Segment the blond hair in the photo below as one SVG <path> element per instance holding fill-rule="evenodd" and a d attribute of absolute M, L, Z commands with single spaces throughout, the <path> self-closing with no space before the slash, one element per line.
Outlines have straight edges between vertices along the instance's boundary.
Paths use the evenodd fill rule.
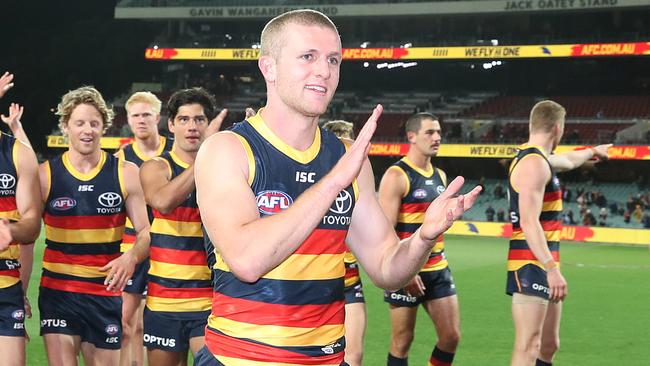
<path fill-rule="evenodd" d="M 327 16 L 320 12 L 309 9 L 301 9 L 284 13 L 274 18 L 268 22 L 262 31 L 261 36 L 261 48 L 260 52 L 262 56 L 270 56 L 277 59 L 284 42 L 283 35 L 284 28 L 289 24 L 295 24 L 309 26 L 319 26 L 331 29 L 338 35 L 338 31 L 335 25 Z"/>
<path fill-rule="evenodd" d="M 354 125 L 350 122 L 342 120 L 334 120 L 328 122 L 323 125 L 323 128 L 331 132 L 337 136 L 337 137 L 342 138 L 354 139 L 354 133 L 353 129 Z"/>
<path fill-rule="evenodd" d="M 129 97 L 125 104 L 125 108 L 128 114 L 131 106 L 136 103 L 144 103 L 150 105 L 152 109 L 156 114 L 160 114 L 162 103 L 156 95 L 150 92 L 146 91 L 141 91 L 135 93 Z"/>
<path fill-rule="evenodd" d="M 556 124 L 560 123 L 564 123 L 566 112 L 565 108 L 556 102 L 549 100 L 545 100 L 537 103 L 532 109 L 530 115 L 530 133 L 550 133 Z"/>
<path fill-rule="evenodd" d="M 65 135 L 64 128 L 67 125 L 71 115 L 75 108 L 82 104 L 87 104 L 95 107 L 102 117 L 103 121 L 103 131 L 105 132 L 111 126 L 114 115 L 112 108 L 107 105 L 100 92 L 91 86 L 84 86 L 70 91 L 63 96 L 60 103 L 57 106 L 57 110 L 55 114 L 59 116 L 59 127 Z"/>

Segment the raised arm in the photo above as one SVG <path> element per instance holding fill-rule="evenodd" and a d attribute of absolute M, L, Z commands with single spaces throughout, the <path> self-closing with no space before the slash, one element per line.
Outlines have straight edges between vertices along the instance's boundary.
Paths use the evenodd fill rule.
<path fill-rule="evenodd" d="M 167 214 L 180 205 L 195 188 L 194 175 L 194 165 L 192 165 L 179 175 L 171 180 L 171 169 L 167 162 L 161 158 L 154 158 L 142 164 L 140 171 L 140 179 L 146 202 L 151 207 L 164 214 Z"/>
<path fill-rule="evenodd" d="M 39 170 L 37 160 L 33 150 L 31 148 L 20 141 L 16 141 L 17 168 L 18 180 L 16 190 L 16 197 L 17 209 L 21 219 L 10 224 L 11 234 L 15 242 L 26 244 L 31 244 L 38 238 L 41 226 L 41 217 L 43 209 L 43 202 L 40 198 Z"/>
<path fill-rule="evenodd" d="M 31 148 L 31 144 L 23 128 L 20 120 L 22 116 L 25 108 L 16 103 L 11 103 L 9 110 L 9 115 L 5 116 L 4 114 L 0 115 L 3 122 L 7 124 L 15 138 L 17 139 Z"/>
<path fill-rule="evenodd" d="M 150 237 L 149 233 L 150 227 L 143 193 L 139 178 L 139 169 L 135 164 L 124 161 L 120 161 L 120 167 L 127 196 L 125 204 L 128 217 L 132 223 L 136 234 L 135 244 L 131 249 L 109 263 L 100 270 L 108 272 L 105 282 L 108 291 L 121 291 L 125 287 L 128 280 L 132 275 L 136 264 L 142 261 L 149 256 L 149 251 Z"/>
<path fill-rule="evenodd" d="M 511 182 L 514 188 L 518 191 L 519 197 L 518 201 L 520 217 L 520 226 L 525 236 L 527 244 L 537 260 L 545 266 L 549 271 L 547 275 L 550 289 L 550 299 L 554 301 L 561 300 L 566 296 L 567 286 L 565 281 L 556 265 L 548 246 L 544 231 L 539 219 L 539 215 L 542 211 L 545 187 L 551 178 L 551 173 L 546 162 L 540 156 L 533 155 L 520 161 L 515 168 L 511 177 Z"/>
<path fill-rule="evenodd" d="M 2 98 L 6 92 L 14 86 L 13 79 L 14 75 L 9 73 L 10 72 L 6 72 L 1 76 L 0 77 L 0 98 Z"/>
<path fill-rule="evenodd" d="M 204 226 L 211 240 L 232 272 L 244 282 L 254 282 L 277 266 L 293 253 L 312 231 L 325 214 L 340 191 L 347 187 L 356 178 L 365 159 L 370 146 L 369 142 L 382 109 L 378 106 L 360 133 L 359 137 L 335 167 L 316 184 L 301 194 L 288 209 L 270 217 L 260 218 L 255 198 L 249 184 L 249 162 L 245 151 L 237 136 L 231 133 L 220 133 L 206 140 L 199 152 L 196 160 L 195 169 L 198 202 Z"/>
<path fill-rule="evenodd" d="M 608 149 L 614 145 L 611 144 L 604 144 L 588 149 L 571 151 L 558 154 L 549 155 L 548 159 L 552 167 L 558 172 L 569 171 L 577 168 L 584 164 L 587 161 L 595 157 L 604 160 L 608 158 Z"/>

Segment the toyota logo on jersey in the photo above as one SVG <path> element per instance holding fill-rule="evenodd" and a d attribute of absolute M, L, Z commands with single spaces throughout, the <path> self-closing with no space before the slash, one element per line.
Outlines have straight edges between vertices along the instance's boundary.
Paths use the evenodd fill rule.
<path fill-rule="evenodd" d="M 122 197 L 118 194 L 114 192 L 106 192 L 101 194 L 98 198 L 98 202 L 103 206 L 108 208 L 112 208 L 117 207 L 122 203 Z"/>
<path fill-rule="evenodd" d="M 10 189 L 14 187 L 16 182 L 16 181 L 15 177 L 9 174 L 3 173 L 4 174 L 0 174 L 0 189 Z"/>

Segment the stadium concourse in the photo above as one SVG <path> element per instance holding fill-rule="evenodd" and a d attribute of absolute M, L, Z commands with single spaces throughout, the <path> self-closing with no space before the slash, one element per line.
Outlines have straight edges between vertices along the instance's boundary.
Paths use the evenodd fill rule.
<path fill-rule="evenodd" d="M 163 103 L 158 129 L 163 137 L 171 137 L 165 105 L 175 91 L 200 86 L 215 97 L 217 107 L 229 110 L 221 129 L 229 129 L 246 118 L 246 108 L 261 109 L 267 102 L 264 76 L 259 72 L 260 31 L 273 16 L 304 6 L 324 12 L 337 24 L 343 46 L 340 82 L 326 113 L 320 116 L 321 125 L 331 120 L 349 120 L 358 134 L 377 102 L 385 106 L 369 152 L 377 187 L 386 170 L 409 151 L 404 122 L 415 113 L 427 112 L 439 117 L 442 138 L 439 152 L 431 163 L 446 172 L 448 180 L 464 175 L 467 189 L 480 184 L 484 189 L 473 208 L 445 235 L 445 248 L 461 305 L 461 338 L 453 364 L 458 365 L 500 365 L 509 363 L 514 339 L 510 297 L 504 294 L 508 241 L 512 234 L 508 197 L 508 169 L 518 147 L 527 140 L 530 109 L 539 101 L 549 99 L 560 103 L 567 111 L 563 137 L 558 152 L 587 150 L 599 144 L 614 142 L 609 161 L 592 159 L 579 169 L 558 175 L 562 186 L 562 272 L 570 286 L 561 327 L 562 343 L 553 365 L 647 365 L 650 355 L 646 342 L 650 319 L 646 316 L 650 255 L 650 73 L 650 1 L 553 1 L 463 0 L 445 1 L 387 0 L 383 1 L 159 0 L 120 0 L 105 2 L 72 1 L 39 3 L 27 2 L 3 4 L 3 12 L 14 15 L 0 23 L 0 33 L 7 35 L 0 72 L 12 71 L 15 85 L 0 100 L 0 110 L 4 115 L 13 101 L 26 107 L 21 121 L 40 163 L 67 150 L 69 141 L 61 134 L 54 111 L 62 95 L 83 85 L 95 85 L 115 112 L 115 118 L 101 143 L 104 150 L 111 152 L 133 139 L 127 120 L 126 101 L 136 91 L 152 91 Z M 391 338 L 389 307 L 383 301 L 383 291 L 360 269 L 368 316 L 363 351 L 363 365 L 385 365 Z M 34 245 L 34 264 L 27 294 L 33 318 L 24 320 L 28 336 L 26 365 L 47 365 L 37 303 L 45 244 L 44 229 Z M 437 339 L 432 325 L 420 313 L 409 355 L 410 364 L 425 364 Z M 15 134 L 15 125 L 0 124 L 7 135 Z M 0 356 L 0 365 L 12 363 Z M 1 190 L 8 181 L 0 179 Z"/>

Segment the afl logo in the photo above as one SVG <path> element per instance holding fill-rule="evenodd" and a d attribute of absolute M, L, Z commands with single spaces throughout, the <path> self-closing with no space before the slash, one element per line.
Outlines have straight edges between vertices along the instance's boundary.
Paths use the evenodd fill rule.
<path fill-rule="evenodd" d="M 445 190 L 446 188 L 444 186 L 440 185 L 436 187 L 436 191 L 438 194 L 438 195 L 442 194 Z"/>
<path fill-rule="evenodd" d="M 23 321 L 24 319 L 24 310 L 20 309 L 18 310 L 14 310 L 16 311 L 12 312 L 12 318 L 18 321 Z"/>
<path fill-rule="evenodd" d="M 60 197 L 51 201 L 50 206 L 55 210 L 64 211 L 72 208 L 76 206 L 76 202 L 77 201 L 72 198 L 66 197 Z"/>
<path fill-rule="evenodd" d="M 352 205 L 352 198 L 350 194 L 347 190 L 342 190 L 337 196 L 335 200 L 329 210 L 334 213 L 342 215 L 347 213 L 351 209 Z"/>
<path fill-rule="evenodd" d="M 258 193 L 256 199 L 258 209 L 261 214 L 268 215 L 272 215 L 280 212 L 283 210 L 288 208 L 293 202 L 292 198 L 284 192 L 275 190 L 266 190 Z"/>
<path fill-rule="evenodd" d="M 0 174 L 0 189 L 10 189 L 14 187 L 16 182 L 16 181 L 15 177 L 9 174 L 3 173 L 4 174 Z"/>
<path fill-rule="evenodd" d="M 119 328 L 118 325 L 114 324 L 110 324 L 108 325 L 107 325 L 105 330 L 108 335 L 115 335 L 119 332 Z"/>
<path fill-rule="evenodd" d="M 108 208 L 112 208 L 117 207 L 122 203 L 122 197 L 118 194 L 114 192 L 106 192 L 101 194 L 98 198 L 98 202 L 103 206 Z"/>
<path fill-rule="evenodd" d="M 417 189 L 412 194 L 414 198 L 419 199 L 423 199 L 427 197 L 427 191 L 423 189 Z"/>

